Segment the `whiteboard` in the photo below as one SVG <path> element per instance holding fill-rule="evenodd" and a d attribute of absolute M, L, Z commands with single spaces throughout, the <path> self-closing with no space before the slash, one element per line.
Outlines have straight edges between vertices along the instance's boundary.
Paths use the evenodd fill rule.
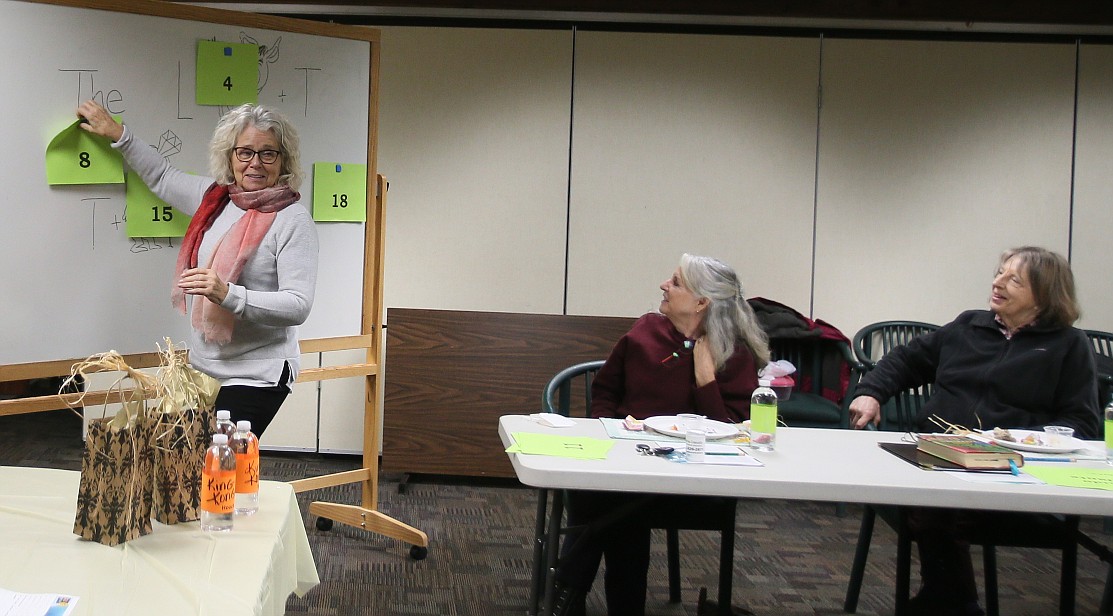
<path fill-rule="evenodd" d="M 0 66 L 0 81 L 7 147 L 0 154 L 7 192 L 0 234 L 0 260 L 4 265 L 0 294 L 0 364 L 68 359 L 110 350 L 126 353 L 153 352 L 167 336 L 178 343 L 188 338 L 188 319 L 171 309 L 169 295 L 179 238 L 127 238 L 124 223 L 124 185 L 47 186 L 44 163 L 46 146 L 56 134 L 75 120 L 75 109 L 82 100 L 95 98 L 119 115 L 135 134 L 157 148 L 179 169 L 208 176 L 207 149 L 212 131 L 224 108 L 195 105 L 194 81 L 197 40 L 206 39 L 237 43 L 252 40 L 270 49 L 259 70 L 259 102 L 279 108 L 298 127 L 306 180 L 301 187 L 302 203 L 311 208 L 313 161 L 367 164 L 369 176 L 374 178 L 374 93 L 371 88 L 373 29 L 361 40 L 307 33 L 337 27 L 212 10 L 169 8 L 157 10 L 188 14 L 190 19 L 8 1 L 0 3 L 0 21 L 8 26 L 0 42 L 0 54 L 10 59 Z M 317 223 L 320 245 L 319 275 L 313 311 L 298 335 L 302 339 L 360 334 L 362 318 L 364 223 Z M 136 3 L 128 10 L 151 11 L 156 4 Z"/>

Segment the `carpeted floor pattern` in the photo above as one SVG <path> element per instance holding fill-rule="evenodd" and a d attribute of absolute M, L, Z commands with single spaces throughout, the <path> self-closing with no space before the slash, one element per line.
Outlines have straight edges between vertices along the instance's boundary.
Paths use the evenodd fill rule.
<path fill-rule="evenodd" d="M 337 523 L 328 533 L 316 529 L 315 520 L 306 515 L 306 527 L 322 583 L 303 598 L 290 597 L 287 614 L 325 616 L 374 615 L 485 616 L 526 614 L 536 494 L 511 480 L 486 480 L 413 476 L 399 493 L 400 476 L 383 476 L 379 485 L 379 511 L 426 532 L 431 540 L 427 559 L 411 560 L 408 545 Z M 734 571 L 734 602 L 764 616 L 840 615 L 859 526 L 861 507 L 850 505 L 845 516 L 838 517 L 834 504 L 747 499 L 739 504 Z M 35 466 L 79 470 L 82 449 L 80 420 L 68 410 L 0 418 L 0 465 Z M 1001 612 L 1005 616 L 1046 616 L 1058 613 L 1059 553 L 1043 550 L 998 548 Z M 681 531 L 681 566 L 684 600 L 678 604 L 667 603 L 664 534 L 655 534 L 647 611 L 654 616 L 694 616 L 698 589 L 705 586 L 714 597 L 717 577 L 718 541 L 714 532 Z M 893 614 L 894 534 L 884 523 L 877 523 L 858 612 L 865 616 Z M 359 468 L 357 458 L 303 454 L 263 454 L 263 479 L 291 480 Z M 1096 615 L 1109 567 L 1083 549 L 1079 552 L 1077 614 Z M 358 484 L 299 494 L 303 513 L 312 500 L 360 504 Z M 600 581 L 588 602 L 588 614 L 605 614 Z M 1085 519 L 1083 529 L 1112 544 L 1113 535 L 1103 534 L 1100 519 Z M 975 566 L 980 572 L 980 552 L 975 548 Z"/>

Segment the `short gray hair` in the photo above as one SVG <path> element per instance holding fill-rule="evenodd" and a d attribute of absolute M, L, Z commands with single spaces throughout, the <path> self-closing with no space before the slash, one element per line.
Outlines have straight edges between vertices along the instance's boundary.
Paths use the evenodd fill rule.
<path fill-rule="evenodd" d="M 771 361 L 767 337 L 757 322 L 752 309 L 744 297 L 741 281 L 730 266 L 714 258 L 698 256 L 684 253 L 680 261 L 680 275 L 685 285 L 697 298 L 704 297 L 710 301 L 704 323 L 704 329 L 717 371 L 722 369 L 728 359 L 732 356 L 739 341 L 746 345 L 753 356 L 759 370 Z"/>
<path fill-rule="evenodd" d="M 298 190 L 303 179 L 303 174 L 300 164 L 300 141 L 296 130 L 286 117 L 276 110 L 263 105 L 245 104 L 231 110 L 222 117 L 215 128 L 209 147 L 210 171 L 218 184 L 230 185 L 236 182 L 231 162 L 232 151 L 240 134 L 249 127 L 273 133 L 278 140 L 282 151 L 280 172 L 277 182 L 289 186 L 294 190 Z"/>

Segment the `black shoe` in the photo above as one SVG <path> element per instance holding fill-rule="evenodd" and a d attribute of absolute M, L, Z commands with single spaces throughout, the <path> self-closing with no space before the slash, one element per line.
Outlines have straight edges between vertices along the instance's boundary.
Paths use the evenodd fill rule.
<path fill-rule="evenodd" d="M 718 616 L 719 610 L 717 601 L 707 599 L 707 587 L 701 587 L 698 595 L 697 612 L 697 616 Z M 731 606 L 731 614 L 734 616 L 755 616 L 754 612 L 738 606 Z"/>
<path fill-rule="evenodd" d="M 586 616 L 586 594 L 581 590 L 564 586 L 558 582 L 555 591 L 555 596 L 552 608 L 552 616 Z"/>
<path fill-rule="evenodd" d="M 909 599 L 907 614 L 911 616 L 984 616 L 985 612 L 976 601 L 963 605 L 956 605 L 942 599 L 921 595 Z"/>

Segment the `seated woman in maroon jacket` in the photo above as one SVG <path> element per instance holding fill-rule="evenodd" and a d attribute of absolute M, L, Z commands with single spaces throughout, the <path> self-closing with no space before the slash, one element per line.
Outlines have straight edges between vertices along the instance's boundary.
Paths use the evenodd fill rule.
<path fill-rule="evenodd" d="M 727 265 L 715 259 L 684 254 L 676 271 L 660 287 L 664 295 L 658 313 L 643 315 L 619 341 L 592 383 L 592 417 L 641 418 L 690 412 L 727 422 L 740 422 L 748 418 L 750 398 L 757 386 L 757 371 L 770 361 L 767 341 L 742 293 L 742 286 L 735 272 Z M 570 526 L 578 528 L 566 539 L 558 576 L 559 590 L 555 614 L 571 615 L 584 614 L 586 596 L 594 580 L 601 558 L 606 560 L 604 580 L 609 616 L 644 615 L 651 526 L 644 513 L 652 510 L 657 521 L 672 511 L 683 511 L 687 520 L 694 512 L 714 510 L 710 497 L 673 497 L 644 494 L 575 491 L 569 494 L 568 512 Z"/>

